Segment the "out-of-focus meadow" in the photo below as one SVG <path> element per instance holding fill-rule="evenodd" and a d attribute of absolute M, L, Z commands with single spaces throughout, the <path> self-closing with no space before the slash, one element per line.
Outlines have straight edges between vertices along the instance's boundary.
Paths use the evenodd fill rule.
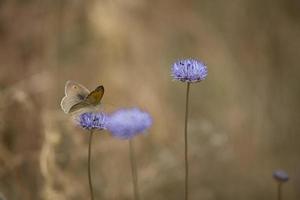
<path fill-rule="evenodd" d="M 183 199 L 184 171 L 183 139 L 185 84 L 172 80 L 170 73 L 171 64 L 179 58 L 199 58 L 207 64 L 209 72 L 207 80 L 192 85 L 191 92 L 189 127 L 190 200 L 230 200 L 234 199 L 247 200 L 276 199 L 276 184 L 272 177 L 273 170 L 282 168 L 287 171 L 292 179 L 283 186 L 283 200 L 300 200 L 300 86 L 299 82 L 300 20 L 300 1 L 271 0 L 197 1 L 95 0 L 91 1 L 77 0 L 1 0 L 0 5 L 0 192 L 9 200 L 80 200 L 89 198 L 87 174 L 87 157 L 88 133 L 74 126 L 60 108 L 60 101 L 64 94 L 64 85 L 67 80 L 75 80 L 91 89 L 102 83 L 106 88 L 103 104 L 116 108 L 137 106 L 151 113 L 155 121 L 148 134 L 134 139 L 138 164 L 139 184 L 142 199 L 168 200 Z M 93 145 L 92 172 L 96 199 L 132 199 L 131 173 L 128 152 L 128 142 L 113 138 L 105 131 L 94 136 Z"/>

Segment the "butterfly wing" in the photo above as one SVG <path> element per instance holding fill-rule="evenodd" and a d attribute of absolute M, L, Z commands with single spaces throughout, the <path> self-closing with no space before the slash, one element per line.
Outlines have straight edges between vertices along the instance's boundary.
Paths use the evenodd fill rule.
<path fill-rule="evenodd" d="M 67 81 L 65 87 L 65 95 L 62 100 L 61 102 L 61 106 L 62 110 L 66 113 L 69 113 L 72 107 L 77 104 L 84 101 L 89 94 L 90 94 L 89 90 L 80 84 L 77 83 L 73 81 Z"/>
<path fill-rule="evenodd" d="M 69 113 L 75 113 L 75 112 L 76 111 L 79 111 L 80 109 L 80 113 L 82 113 L 92 111 L 91 105 L 84 101 L 80 102 L 79 102 L 74 105 L 70 108 Z M 76 113 L 77 113 L 79 112 L 77 112 Z"/>
<path fill-rule="evenodd" d="M 101 86 L 99 86 L 86 97 L 85 102 L 91 105 L 96 106 L 99 104 L 100 104 L 100 102 L 104 94 L 104 88 L 101 84 Z"/>

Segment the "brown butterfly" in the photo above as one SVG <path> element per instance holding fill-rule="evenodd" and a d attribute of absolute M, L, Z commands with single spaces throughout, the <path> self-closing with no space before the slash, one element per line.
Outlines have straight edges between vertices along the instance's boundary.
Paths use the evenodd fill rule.
<path fill-rule="evenodd" d="M 72 113 L 76 111 L 81 111 L 85 112 L 94 110 L 98 105 L 100 105 L 101 100 L 104 94 L 104 88 L 102 85 L 97 87 L 96 89 L 91 92 L 85 87 L 84 86 L 73 81 L 67 81 L 65 87 L 65 95 L 61 101 L 61 106 L 62 110 L 66 113 Z"/>

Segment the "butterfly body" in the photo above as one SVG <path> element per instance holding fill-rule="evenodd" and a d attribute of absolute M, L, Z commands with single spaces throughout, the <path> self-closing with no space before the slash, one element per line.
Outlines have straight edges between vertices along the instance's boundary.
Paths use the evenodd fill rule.
<path fill-rule="evenodd" d="M 91 92 L 86 88 L 84 86 L 77 83 L 73 81 L 67 81 L 65 87 L 65 95 L 62 100 L 61 102 L 61 106 L 62 110 L 66 113 L 73 113 L 77 111 L 85 112 L 86 111 L 90 111 L 96 108 L 101 102 L 101 100 L 104 94 L 104 88 L 102 85 L 97 87 L 96 89 Z"/>

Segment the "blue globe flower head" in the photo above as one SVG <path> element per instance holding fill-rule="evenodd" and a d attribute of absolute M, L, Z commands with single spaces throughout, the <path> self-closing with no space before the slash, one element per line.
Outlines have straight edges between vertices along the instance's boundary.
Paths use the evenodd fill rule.
<path fill-rule="evenodd" d="M 273 172 L 273 178 L 279 182 L 287 182 L 289 180 L 289 176 L 288 176 L 287 172 L 286 172 L 283 170 L 277 170 Z"/>
<path fill-rule="evenodd" d="M 89 130 L 96 129 L 101 130 L 106 129 L 106 123 L 107 119 L 106 115 L 102 112 L 98 113 L 94 113 L 90 112 L 88 113 L 86 113 L 80 114 L 77 120 L 78 125 L 82 128 L 85 129 Z"/>
<path fill-rule="evenodd" d="M 175 80 L 178 80 L 184 82 L 188 82 L 192 83 L 199 82 L 203 80 L 207 77 L 208 73 L 208 72 L 207 68 L 203 62 L 193 59 L 183 59 L 185 60 L 180 60 L 174 63 L 172 67 L 172 75 Z"/>
<path fill-rule="evenodd" d="M 122 139 L 130 139 L 139 134 L 145 133 L 145 132 L 152 124 L 152 119 L 149 113 L 141 111 L 140 109 L 136 108 L 133 108 L 129 109 L 121 109 L 113 113 L 108 117 L 106 126 L 109 132 L 115 137 Z"/>

